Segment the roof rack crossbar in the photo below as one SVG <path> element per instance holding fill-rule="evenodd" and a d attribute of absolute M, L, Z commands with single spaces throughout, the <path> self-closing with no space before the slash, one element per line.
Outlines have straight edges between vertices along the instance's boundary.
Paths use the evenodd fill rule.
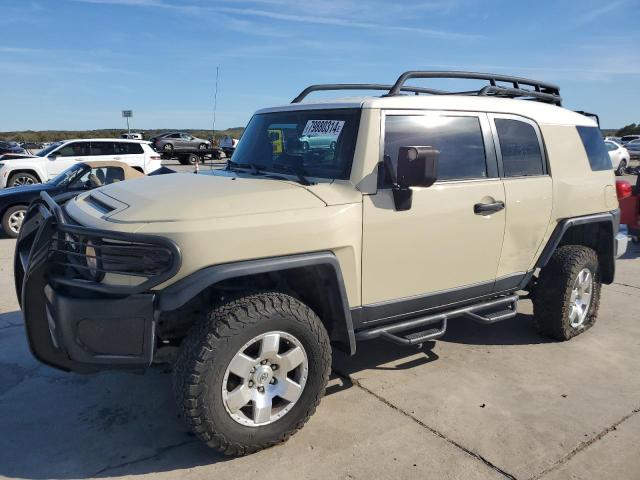
<path fill-rule="evenodd" d="M 305 88 L 298 96 L 293 99 L 291 103 L 299 103 L 311 93 L 317 91 L 355 90 L 374 90 L 389 91 L 393 87 L 390 85 L 378 84 L 316 84 Z M 411 92 L 417 95 L 421 93 L 432 94 L 447 94 L 448 92 L 436 89 L 422 87 L 402 86 L 399 91 L 407 92 Z"/>
<path fill-rule="evenodd" d="M 487 85 L 477 92 L 477 96 L 486 96 L 491 95 L 508 97 L 512 98 L 517 97 L 524 97 L 542 101 L 560 106 L 562 98 L 559 95 L 532 90 L 528 90 L 519 88 L 511 88 Z"/>

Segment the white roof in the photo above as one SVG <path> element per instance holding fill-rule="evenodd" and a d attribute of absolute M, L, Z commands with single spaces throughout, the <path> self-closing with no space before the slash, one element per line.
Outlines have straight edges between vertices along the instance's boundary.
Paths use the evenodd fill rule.
<path fill-rule="evenodd" d="M 403 110 L 410 109 L 473 111 L 512 114 L 530 118 L 540 124 L 597 126 L 596 122 L 591 118 L 567 109 L 550 104 L 537 101 L 481 96 L 449 95 L 400 95 L 388 97 L 354 97 L 334 99 L 325 101 L 296 103 L 273 108 L 261 109 L 256 113 L 267 113 L 271 112 L 316 109 L 354 108 Z"/>

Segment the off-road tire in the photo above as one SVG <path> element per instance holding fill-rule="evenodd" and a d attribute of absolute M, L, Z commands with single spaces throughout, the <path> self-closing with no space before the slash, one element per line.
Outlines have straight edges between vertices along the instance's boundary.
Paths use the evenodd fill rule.
<path fill-rule="evenodd" d="M 541 271 L 536 287 L 536 291 L 533 300 L 534 313 L 533 324 L 537 331 L 543 335 L 561 341 L 566 341 L 592 327 L 596 320 L 599 308 L 601 285 L 597 254 L 593 249 L 583 246 L 569 245 L 558 248 L 548 263 Z M 590 305 L 583 323 L 577 327 L 572 327 L 569 319 L 570 307 L 570 299 L 574 283 L 579 272 L 587 267 L 592 273 L 592 295 Z"/>
<path fill-rule="evenodd" d="M 214 307 L 203 320 L 194 325 L 181 345 L 174 369 L 174 392 L 179 409 L 192 431 L 211 448 L 217 449 L 228 455 L 246 455 L 283 442 L 300 429 L 314 412 L 324 393 L 330 372 L 331 360 L 331 349 L 327 333 L 319 318 L 308 306 L 288 295 L 276 292 L 260 292 L 245 295 Z M 246 342 L 262 333 L 276 330 L 283 331 L 295 336 L 303 345 L 307 355 L 309 369 L 305 387 L 299 399 L 287 414 L 272 423 L 262 426 L 246 426 L 236 422 L 227 412 L 222 400 L 222 380 L 230 361 Z"/>

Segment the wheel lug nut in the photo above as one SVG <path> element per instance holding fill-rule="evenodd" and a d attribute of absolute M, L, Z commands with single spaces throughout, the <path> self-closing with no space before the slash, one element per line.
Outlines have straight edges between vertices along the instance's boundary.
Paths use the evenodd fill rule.
<path fill-rule="evenodd" d="M 267 360 L 263 360 L 261 363 L 263 365 L 265 365 L 269 362 Z"/>
<path fill-rule="evenodd" d="M 277 379 L 276 378 L 272 378 L 270 382 L 270 384 L 275 384 L 277 383 Z"/>
<path fill-rule="evenodd" d="M 262 387 L 258 387 L 258 391 L 261 393 L 265 392 L 264 391 L 264 387 L 260 386 Z"/>
<path fill-rule="evenodd" d="M 251 389 L 252 387 L 253 389 L 254 383 L 253 381 L 249 381 L 248 384 L 248 385 Z"/>
<path fill-rule="evenodd" d="M 278 369 L 278 365 L 276 364 L 272 364 L 271 367 L 271 369 L 275 371 L 276 370 Z"/>

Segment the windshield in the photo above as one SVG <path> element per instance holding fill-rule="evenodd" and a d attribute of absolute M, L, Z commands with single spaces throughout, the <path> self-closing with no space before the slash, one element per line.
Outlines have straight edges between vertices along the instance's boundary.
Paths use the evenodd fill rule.
<path fill-rule="evenodd" d="M 86 168 L 84 164 L 77 164 L 67 169 L 47 182 L 59 186 L 64 186 L 69 184 L 81 175 Z"/>
<path fill-rule="evenodd" d="M 233 155 L 232 166 L 243 167 L 288 174 L 292 171 L 315 178 L 338 179 L 348 179 L 350 175 L 360 113 L 360 109 L 336 109 L 332 110 L 310 110 L 256 114 L 250 121 Z"/>
<path fill-rule="evenodd" d="M 63 144 L 63 142 L 55 142 L 42 150 L 36 154 L 36 155 L 40 157 L 44 157 L 48 155 L 51 152 Z"/>

